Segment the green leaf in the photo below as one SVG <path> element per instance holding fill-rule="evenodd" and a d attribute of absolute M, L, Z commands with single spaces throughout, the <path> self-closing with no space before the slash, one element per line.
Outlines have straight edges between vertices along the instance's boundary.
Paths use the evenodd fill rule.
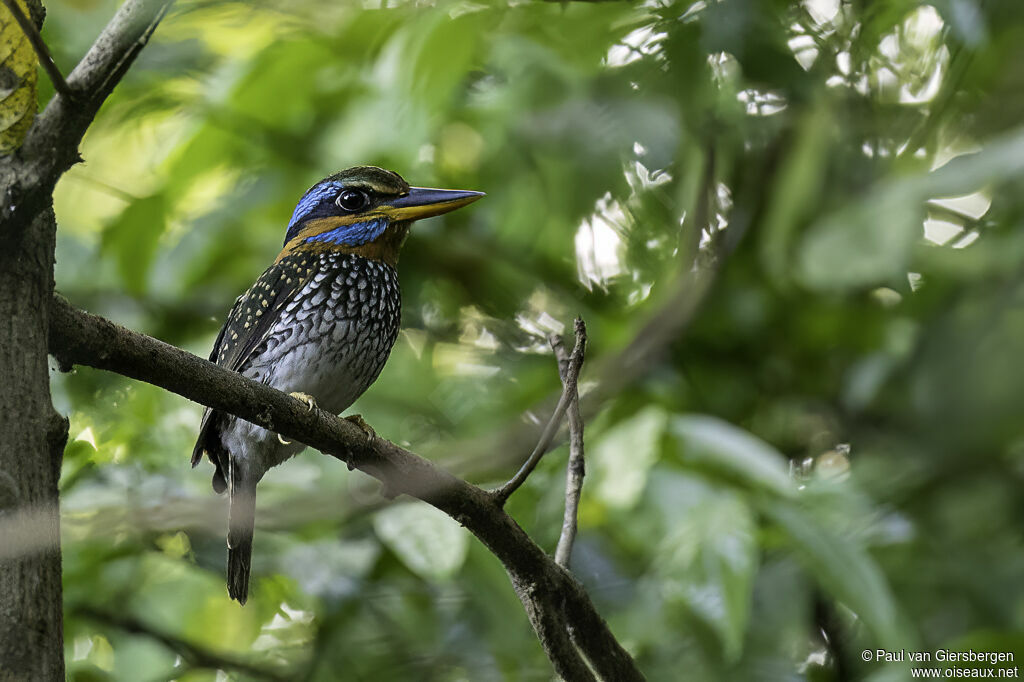
<path fill-rule="evenodd" d="M 674 417 L 670 422 L 668 430 L 683 460 L 724 474 L 728 477 L 737 479 L 745 485 L 784 497 L 791 497 L 795 492 L 795 487 L 788 474 L 788 466 L 785 458 L 768 444 L 745 431 L 717 418 L 706 416 Z"/>
<path fill-rule="evenodd" d="M 957 157 L 936 171 L 879 183 L 862 198 L 845 206 L 822 220 L 808 232 L 800 251 L 798 265 L 799 276 L 806 286 L 819 290 L 839 290 L 883 283 L 894 278 L 905 278 L 915 243 L 922 237 L 925 202 L 929 199 L 958 196 L 975 191 L 990 183 L 1009 180 L 1024 173 L 1024 127 L 990 141 L 981 152 Z"/>
<path fill-rule="evenodd" d="M 37 57 L 28 39 L 8 8 L 0 6 L 0 155 L 8 155 L 20 146 L 34 118 L 37 104 Z M 28 9 L 24 0 L 16 0 L 22 14 L 28 15 Z"/>
<path fill-rule="evenodd" d="M 108 227 L 103 234 L 102 245 L 104 253 L 111 254 L 115 258 L 118 272 L 126 288 L 134 294 L 142 294 L 146 289 L 148 275 L 161 237 L 165 229 L 167 205 L 163 194 L 157 194 L 132 201 Z"/>
<path fill-rule="evenodd" d="M 629 508 L 634 506 L 644 491 L 650 469 L 659 457 L 658 443 L 667 421 L 667 415 L 662 409 L 652 406 L 643 409 L 628 419 L 621 421 L 602 435 L 595 445 L 591 447 L 587 457 L 587 466 L 591 469 L 593 481 L 587 485 L 596 497 L 611 507 Z"/>
<path fill-rule="evenodd" d="M 706 623 L 719 638 L 726 659 L 733 662 L 739 657 L 750 614 L 753 584 L 758 565 L 758 553 L 753 515 L 740 496 L 702 483 L 687 489 L 688 498 L 686 511 L 680 514 L 662 540 L 655 556 L 655 568 L 665 581 L 665 599 L 680 601 L 697 617 Z"/>
<path fill-rule="evenodd" d="M 804 284 L 812 288 L 825 290 L 859 287 L 882 283 L 905 274 L 914 244 L 923 233 L 924 203 L 926 197 L 906 186 L 896 183 L 901 189 L 884 188 L 873 191 L 861 201 L 847 206 L 823 220 L 808 233 L 799 255 L 798 273 Z"/>
<path fill-rule="evenodd" d="M 371 537 L 349 540 L 333 537 L 319 541 L 306 540 L 301 543 L 296 543 L 285 552 L 278 554 L 281 570 L 294 578 L 305 593 L 326 596 L 345 596 L 357 592 L 362 579 L 371 571 L 382 551 L 381 544 Z"/>
<path fill-rule="evenodd" d="M 468 545 L 468 534 L 457 523 L 438 510 L 424 503 L 416 502 L 391 506 L 378 512 L 374 518 L 374 528 L 378 536 L 403 562 L 411 570 L 426 579 L 443 579 L 451 577 L 460 569 L 465 559 Z"/>
<path fill-rule="evenodd" d="M 823 588 L 848 607 L 862 619 L 879 645 L 887 649 L 898 649 L 902 646 L 910 647 L 912 643 L 910 633 L 901 623 L 896 602 L 884 574 L 857 537 L 838 533 L 824 526 L 814 508 L 800 506 L 784 500 L 764 501 L 761 510 L 785 532 L 809 570 Z"/>
<path fill-rule="evenodd" d="M 807 114 L 798 128 L 799 132 L 792 149 L 782 163 L 773 190 L 770 194 L 770 203 L 764 221 L 764 238 L 759 241 L 762 262 L 776 280 L 784 280 L 789 269 L 794 231 L 806 221 L 807 217 L 820 201 L 822 189 L 825 183 L 830 144 L 834 127 L 834 114 L 824 100 Z"/>
<path fill-rule="evenodd" d="M 1010 132 L 987 141 L 983 150 L 975 153 L 958 156 L 927 176 L 905 183 L 908 189 L 917 189 L 918 193 L 930 197 L 947 197 L 963 195 L 991 183 L 1005 181 L 1024 174 L 1024 128 L 1018 128 Z"/>
<path fill-rule="evenodd" d="M 396 37 L 400 44 L 404 67 L 398 70 L 410 99 L 432 108 L 440 108 L 449 100 L 456 88 L 473 66 L 474 57 L 480 42 L 486 35 L 486 23 L 493 23 L 489 13 L 478 9 L 453 18 L 437 12 L 421 21 L 410 24 Z"/>

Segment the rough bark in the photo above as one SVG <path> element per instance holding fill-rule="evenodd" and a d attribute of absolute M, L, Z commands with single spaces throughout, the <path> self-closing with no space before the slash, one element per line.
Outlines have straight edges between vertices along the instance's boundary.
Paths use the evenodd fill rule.
<path fill-rule="evenodd" d="M 0 517 L 5 517 L 15 534 L 34 536 L 37 551 L 0 560 L 0 680 L 57 680 L 64 675 L 61 570 L 59 535 L 58 481 L 68 423 L 52 410 L 47 361 L 48 301 L 52 298 L 56 226 L 50 204 L 45 201 L 23 227 L 18 239 L 9 241 L 0 252 L 0 388 L 0 499 Z M 5 159 L 0 169 L 0 188 L 6 193 L 21 180 L 20 166 L 15 159 Z M 29 0 L 28 7 L 36 27 L 42 24 L 42 8 L 38 0 Z M 7 233 L 8 219 L 0 222 L 0 234 Z M 0 542 L 18 540 L 8 537 Z"/>
<path fill-rule="evenodd" d="M 59 546 L 58 481 L 68 423 L 53 410 L 50 396 L 47 357 L 48 302 L 52 298 L 55 230 L 53 211 L 47 210 L 33 221 L 23 239 L 11 250 L 0 250 L 0 387 L 0 515 L 13 519 L 17 534 L 32 535 L 40 551 L 0 561 L 0 680 L 56 680 L 64 677 L 63 659 L 61 565 Z"/>

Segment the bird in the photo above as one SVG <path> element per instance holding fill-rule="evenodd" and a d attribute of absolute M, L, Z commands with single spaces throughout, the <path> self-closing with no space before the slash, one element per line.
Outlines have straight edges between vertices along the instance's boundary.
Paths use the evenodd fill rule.
<path fill-rule="evenodd" d="M 374 166 L 356 166 L 328 176 L 311 187 L 300 199 L 287 226 L 283 247 L 275 260 L 245 293 L 238 297 L 216 339 L 210 361 L 282 391 L 333 414 L 342 413 L 377 379 L 397 338 L 400 324 L 401 296 L 396 268 L 400 251 L 414 221 L 446 213 L 478 200 L 483 192 L 412 187 L 397 173 Z M 248 597 L 254 527 L 256 486 L 266 472 L 301 451 L 306 446 L 221 411 L 205 408 L 191 460 L 194 469 L 206 455 L 214 466 L 212 485 L 216 493 L 228 492 L 227 583 L 229 597 L 244 605 Z M 373 432 L 357 414 L 351 418 L 372 436 Z"/>

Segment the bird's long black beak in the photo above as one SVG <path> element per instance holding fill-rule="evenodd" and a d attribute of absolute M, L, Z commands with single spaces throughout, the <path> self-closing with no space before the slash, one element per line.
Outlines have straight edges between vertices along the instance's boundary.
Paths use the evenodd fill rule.
<path fill-rule="evenodd" d="M 412 221 L 439 215 L 452 211 L 472 203 L 485 195 L 483 192 L 464 190 L 454 190 L 411 187 L 408 194 L 380 205 L 377 210 L 385 213 L 392 221 Z"/>

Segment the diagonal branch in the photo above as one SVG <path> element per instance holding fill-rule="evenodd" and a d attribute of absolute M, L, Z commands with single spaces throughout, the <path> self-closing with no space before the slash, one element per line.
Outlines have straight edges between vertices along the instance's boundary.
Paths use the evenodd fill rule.
<path fill-rule="evenodd" d="M 54 297 L 50 311 L 49 348 L 63 370 L 77 364 L 108 370 L 156 385 L 217 410 L 225 411 L 337 458 L 381 480 L 389 490 L 414 496 L 441 510 L 467 528 L 501 561 L 557 674 L 567 680 L 586 679 L 574 658 L 566 654 L 561 631 L 551 632 L 550 623 L 565 622 L 574 643 L 600 679 L 631 681 L 644 679 L 632 659 L 615 638 L 580 584 L 565 570 L 553 562 L 503 509 L 491 493 L 465 482 L 411 452 L 380 438 L 369 441 L 357 425 L 316 409 L 310 411 L 296 399 L 174 347 L 78 310 L 61 297 Z"/>
<path fill-rule="evenodd" d="M 551 417 L 545 427 L 540 438 L 526 461 L 512 479 L 491 493 L 499 505 L 503 505 L 507 500 L 526 480 L 549 449 L 566 412 L 577 393 L 577 386 L 579 374 L 584 359 L 585 331 L 580 335 L 580 326 L 583 320 L 578 320 L 576 339 L 575 345 L 566 365 L 562 394 Z"/>
<path fill-rule="evenodd" d="M 71 97 L 72 93 L 68 84 L 53 59 L 37 28 L 22 10 L 15 0 L 2 0 L 29 41 L 37 55 L 39 63 L 46 72 L 57 92 L 66 97 Z"/>
<path fill-rule="evenodd" d="M 129 0 L 118 11 L 68 77 L 69 85 L 75 93 L 89 102 L 89 106 L 81 107 L 76 117 L 79 121 L 87 116 L 86 127 L 100 106 L 123 77 L 146 44 L 169 9 L 174 0 Z M 53 103 L 44 112 L 49 114 Z"/>

